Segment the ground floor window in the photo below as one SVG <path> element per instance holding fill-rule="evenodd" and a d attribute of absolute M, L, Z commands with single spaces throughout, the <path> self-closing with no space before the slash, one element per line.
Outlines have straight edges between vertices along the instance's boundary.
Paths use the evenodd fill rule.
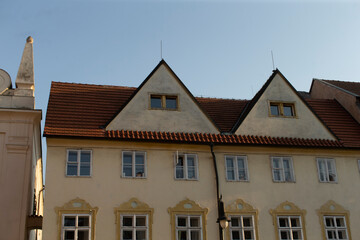
<path fill-rule="evenodd" d="M 87 214 L 63 214 L 62 227 L 62 239 L 65 240 L 89 240 L 91 235 L 91 215 Z"/>
<path fill-rule="evenodd" d="M 324 223 L 326 238 L 328 240 L 345 240 L 349 239 L 348 236 L 346 222 L 345 216 L 324 216 Z"/>
<path fill-rule="evenodd" d="M 139 214 L 123 214 L 125 215 L 121 215 L 121 240 L 148 240 L 148 234 L 149 236 L 148 229 L 148 215 Z"/>
<path fill-rule="evenodd" d="M 191 215 L 176 215 L 176 232 L 177 240 L 201 240 L 202 238 L 202 231 L 201 216 Z"/>
<path fill-rule="evenodd" d="M 303 238 L 302 225 L 300 216 L 279 216 L 277 217 L 278 223 L 278 229 L 279 235 L 281 240 L 302 240 Z"/>
<path fill-rule="evenodd" d="M 256 240 L 255 235 L 254 220 L 253 216 L 243 216 L 240 215 L 236 216 L 230 216 L 230 221 L 229 228 L 231 240 Z"/>

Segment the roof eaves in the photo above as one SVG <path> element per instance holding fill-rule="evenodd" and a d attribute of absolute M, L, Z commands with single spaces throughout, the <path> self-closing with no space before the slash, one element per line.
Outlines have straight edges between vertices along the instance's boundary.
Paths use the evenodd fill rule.
<path fill-rule="evenodd" d="M 360 97 L 360 96 L 352 92 L 340 87 L 330 83 L 330 82 L 327 81 L 333 81 L 335 80 L 331 80 L 319 79 L 313 78 L 313 82 L 314 81 L 316 80 L 321 82 L 327 85 L 337 89 L 351 95 L 356 97 Z"/>

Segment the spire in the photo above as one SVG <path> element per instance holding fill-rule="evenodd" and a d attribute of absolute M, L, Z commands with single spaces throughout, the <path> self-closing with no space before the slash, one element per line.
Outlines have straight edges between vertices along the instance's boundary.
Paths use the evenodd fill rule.
<path fill-rule="evenodd" d="M 17 75 L 15 83 L 16 85 L 17 91 L 16 95 L 29 96 L 34 96 L 34 72 L 33 51 L 33 39 L 30 35 L 26 41 L 25 47 L 23 53 L 21 61 Z"/>

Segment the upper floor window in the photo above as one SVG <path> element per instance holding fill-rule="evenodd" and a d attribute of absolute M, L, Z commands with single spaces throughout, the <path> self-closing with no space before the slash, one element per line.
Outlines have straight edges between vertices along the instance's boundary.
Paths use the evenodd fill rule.
<path fill-rule="evenodd" d="M 335 164 L 335 160 L 334 159 L 322 158 L 317 158 L 317 163 L 319 178 L 320 182 L 337 182 L 337 176 Z"/>
<path fill-rule="evenodd" d="M 271 157 L 272 169 L 273 181 L 276 182 L 294 182 L 295 180 L 293 168 L 292 158 L 288 157 Z"/>
<path fill-rule="evenodd" d="M 295 107 L 294 103 L 275 102 L 270 102 L 270 116 L 281 117 L 294 117 L 296 116 Z"/>
<path fill-rule="evenodd" d="M 230 235 L 232 240 L 242 239 L 247 240 L 251 240 L 256 239 L 255 237 L 254 216 L 252 215 L 237 215 L 235 216 L 230 216 L 230 222 L 229 227 Z"/>
<path fill-rule="evenodd" d="M 87 214 L 63 214 L 62 217 L 62 239 L 67 240 L 90 240 L 91 234 L 91 215 Z"/>
<path fill-rule="evenodd" d="M 225 158 L 226 164 L 225 162 L 226 170 L 226 176 L 227 180 L 232 181 L 247 181 L 249 180 L 248 175 L 248 171 L 247 160 L 246 156 L 225 156 Z"/>
<path fill-rule="evenodd" d="M 348 236 L 346 222 L 345 216 L 323 216 L 326 238 L 328 240 L 345 240 L 349 239 Z"/>
<path fill-rule="evenodd" d="M 124 151 L 122 154 L 122 177 L 143 178 L 147 177 L 146 176 L 146 153 L 144 152 L 130 151 Z"/>
<path fill-rule="evenodd" d="M 150 108 L 153 109 L 175 110 L 179 109 L 178 108 L 178 100 L 177 96 L 171 95 L 150 95 Z"/>
<path fill-rule="evenodd" d="M 201 240 L 202 238 L 202 224 L 201 222 L 202 220 L 200 215 L 176 215 L 176 232 L 177 240 Z"/>
<path fill-rule="evenodd" d="M 198 179 L 198 164 L 197 155 L 195 154 L 180 154 L 176 153 L 175 156 L 175 178 L 178 179 L 185 179 L 194 180 Z"/>
<path fill-rule="evenodd" d="M 301 216 L 278 216 L 277 218 L 279 235 L 281 240 L 300 240 L 304 239 L 303 236 L 303 232 L 301 220 Z"/>
<path fill-rule="evenodd" d="M 66 176 L 91 176 L 91 150 L 67 150 Z"/>
<path fill-rule="evenodd" d="M 148 240 L 149 238 L 149 231 L 148 215 L 140 214 L 123 214 L 125 215 L 121 215 L 121 240 L 130 240 L 135 239 Z"/>

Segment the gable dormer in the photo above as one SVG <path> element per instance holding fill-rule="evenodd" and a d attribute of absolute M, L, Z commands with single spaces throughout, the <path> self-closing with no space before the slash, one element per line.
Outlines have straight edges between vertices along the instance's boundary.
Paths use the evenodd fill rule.
<path fill-rule="evenodd" d="M 255 135 L 260 136 L 283 137 L 302 138 L 325 139 L 337 140 L 333 134 L 319 118 L 315 114 L 279 70 L 275 70 L 269 79 L 248 105 L 244 113 L 240 118 L 234 132 L 240 135 Z"/>
<path fill-rule="evenodd" d="M 152 72 L 138 88 L 128 102 L 113 119 L 107 126 L 105 130 L 135 130 L 171 132 L 192 132 L 215 133 L 220 133 L 217 127 L 213 122 L 200 107 L 194 97 L 181 81 L 163 59 Z"/>

